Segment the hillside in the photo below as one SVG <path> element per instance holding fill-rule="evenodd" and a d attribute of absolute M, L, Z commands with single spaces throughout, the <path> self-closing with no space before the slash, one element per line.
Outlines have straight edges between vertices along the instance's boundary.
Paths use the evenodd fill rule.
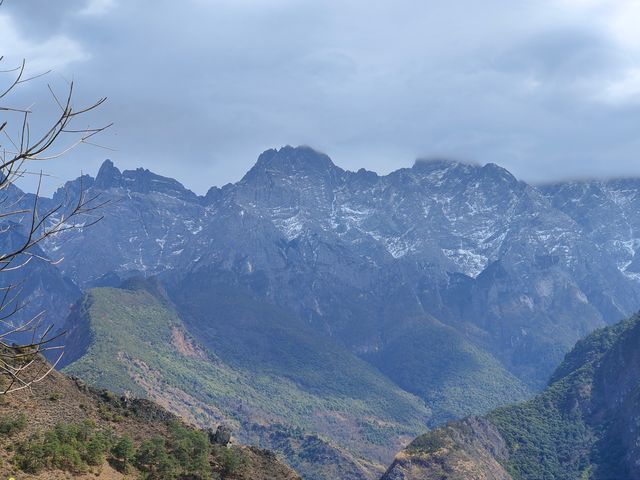
<path fill-rule="evenodd" d="M 380 403 L 386 404 L 400 422 L 413 427 L 405 403 L 389 397 L 403 391 L 421 405 L 426 405 L 429 415 L 424 421 L 431 425 L 472 413 L 487 411 L 509 399 L 515 401 L 527 397 L 528 390 L 493 357 L 467 340 L 455 330 L 427 314 L 411 309 L 398 314 L 403 322 L 385 330 L 386 349 L 368 351 L 355 355 L 341 344 L 318 334 L 316 330 L 303 322 L 290 311 L 273 305 L 255 291 L 261 281 L 260 275 L 240 276 L 217 269 L 203 267 L 190 272 L 168 291 L 193 335 L 224 358 L 252 371 L 263 371 L 284 376 L 311 389 L 319 396 L 332 395 L 337 391 L 359 396 L 367 406 L 374 407 Z M 386 308 L 393 311 L 406 306 L 404 293 L 400 298 L 392 299 Z M 389 445 L 389 439 L 379 439 L 380 445 Z M 373 428 L 383 435 L 384 430 L 377 426 Z"/>
<path fill-rule="evenodd" d="M 530 303 L 539 301 L 512 289 L 521 272 L 511 271 L 505 277 L 471 277 L 479 272 L 461 267 L 423 239 L 442 237 L 442 243 L 457 242 L 461 232 L 446 240 L 445 231 L 455 227 L 432 208 L 408 211 L 399 205 L 432 203 L 443 194 L 457 199 L 457 191 L 432 192 L 429 184 L 436 177 L 422 165 L 382 178 L 370 172 L 344 172 L 323 155 L 308 148 L 288 148 L 266 151 L 241 181 L 199 197 L 171 179 L 140 169 L 121 172 L 107 160 L 95 179 L 85 176 L 81 183 L 110 204 L 101 223 L 83 232 L 68 232 L 46 243 L 47 253 L 66 256 L 60 268 L 80 286 L 119 285 L 118 278 L 158 275 L 190 330 L 201 343 L 208 343 L 206 329 L 213 325 L 208 312 L 226 312 L 214 304 L 223 296 L 205 290 L 198 305 L 193 302 L 194 287 L 225 288 L 248 304 L 265 306 L 323 343 L 365 360 L 404 390 L 420 398 L 432 412 L 430 426 L 527 397 L 540 371 L 556 365 L 541 365 L 541 359 L 552 364 L 575 339 L 574 329 L 585 332 L 603 323 L 599 316 L 577 303 L 584 324 L 564 326 L 554 314 L 542 311 L 538 323 L 549 328 L 529 329 Z M 491 171 L 441 165 L 452 189 L 460 176 L 468 190 L 479 174 L 485 187 L 493 190 Z M 552 292 L 565 292 L 569 299 L 578 297 L 573 284 L 555 271 L 541 271 Z M 498 312 L 490 303 L 497 288 L 513 299 L 510 311 Z M 512 201 L 517 182 L 509 181 L 491 196 L 491 201 Z M 224 329 L 247 321 L 230 316 L 250 314 L 231 309 L 225 318 Z M 234 331 L 236 346 L 250 342 L 251 328 Z M 223 356 L 235 352 L 223 341 L 213 349 L 226 361 L 243 360 Z M 54 196 L 54 201 L 76 191 L 80 182 L 74 180 Z M 442 353 L 431 339 L 447 337 L 452 348 Z M 401 343 L 419 328 L 427 348 L 421 342 Z M 411 237 L 415 245 L 409 249 L 392 246 Z M 277 356 L 266 355 L 275 370 L 282 369 Z M 460 292 L 459 276 L 475 287 Z M 423 363 L 430 364 L 435 375 L 424 375 Z M 479 389 L 475 378 L 493 379 Z M 469 365 L 462 368 L 458 358 L 470 358 Z M 111 254 L 95 258 L 94 251 L 107 251 Z M 537 359 L 533 365 L 512 358 Z M 262 325 L 253 308 L 253 325 Z M 289 354 L 304 356 L 305 348 Z M 295 346 L 295 342 L 282 341 L 281 345 Z M 425 218 L 427 209 L 436 216 Z"/>
<path fill-rule="evenodd" d="M 420 400 L 404 392 L 363 361 L 343 350 L 314 338 L 278 311 L 221 293 L 239 309 L 258 312 L 263 326 L 235 323 L 234 330 L 219 317 L 212 325 L 219 327 L 215 335 L 190 330 L 177 314 L 156 281 L 131 280 L 122 288 L 98 288 L 90 290 L 69 319 L 64 371 L 82 378 L 91 384 L 150 398 L 189 421 L 202 426 L 221 420 L 231 423 L 242 441 L 267 447 L 282 454 L 307 478 L 330 478 L 337 468 L 343 478 L 376 478 L 395 451 L 421 431 L 429 416 L 429 411 Z M 252 341 L 239 332 L 243 329 L 252 332 Z M 217 305 L 220 315 L 230 309 Z M 193 338 L 210 339 L 206 344 Z M 255 317 L 234 315 L 234 319 Z M 293 351 L 285 342 L 298 347 Z"/>
<path fill-rule="evenodd" d="M 85 175 L 81 184 L 110 202 L 103 221 L 88 230 L 64 233 L 44 244 L 45 254 L 66 257 L 59 269 L 83 289 L 101 284 L 108 276 L 160 276 L 178 307 L 184 280 L 209 276 L 207 283 L 232 282 L 254 301 L 277 307 L 321 336 L 377 366 L 384 362 L 389 378 L 429 403 L 436 423 L 523 398 L 520 393 L 539 390 L 573 344 L 588 332 L 626 317 L 640 305 L 640 278 L 634 273 L 635 233 L 640 217 L 636 208 L 637 182 L 570 183 L 539 187 L 524 183 L 496 164 L 473 165 L 443 160 L 422 161 L 384 176 L 363 169 L 353 172 L 340 169 L 328 156 L 307 147 L 266 150 L 241 180 L 198 196 L 176 181 L 143 169 L 122 171 L 106 160 L 95 178 Z M 420 323 L 427 327 L 444 324 L 464 351 L 474 350 L 491 364 L 483 374 L 493 377 L 497 367 L 504 382 L 471 401 L 459 392 L 468 390 L 468 378 L 455 370 L 444 372 L 448 383 L 434 382 L 415 363 L 409 372 L 395 361 L 396 341 Z M 80 181 L 75 179 L 54 195 L 52 203 L 78 191 Z M 436 346 L 425 335 L 426 349 L 414 344 L 406 355 L 418 357 Z M 589 212 L 611 219 L 612 228 L 603 231 Z M 208 320 L 192 312 L 179 312 L 197 324 Z M 504 398 L 504 392 L 519 382 L 515 395 Z M 451 402 L 440 402 L 442 390 Z M 96 259 L 95 251 L 111 252 Z"/>
<path fill-rule="evenodd" d="M 590 479 L 595 480 L 640 479 L 640 431 L 637 426 L 640 415 L 640 356 L 637 347 L 640 342 L 640 315 L 613 326 L 599 330 L 579 342 L 556 371 L 544 392 L 530 401 L 518 405 L 500 408 L 481 418 L 473 418 L 450 424 L 417 438 L 398 456 L 382 479 L 387 480 L 427 480 L 444 478 L 445 471 L 447 479 L 556 480 Z"/>
<path fill-rule="evenodd" d="M 301 478 L 269 451 L 233 444 L 228 447 L 221 442 L 214 444 L 205 432 L 195 430 L 159 406 L 149 401 L 115 396 L 107 391 L 90 388 L 83 382 L 54 371 L 41 382 L 26 390 L 7 395 L 0 404 L 0 477 L 9 478 L 49 480 L 66 478 L 114 480 L 137 477 L 143 473 L 147 478 L 160 480 L 177 479 L 295 480 Z"/>
<path fill-rule="evenodd" d="M 365 170 L 347 171 L 334 164 L 328 156 L 305 146 L 266 150 L 241 180 L 198 196 L 173 179 L 142 169 L 122 171 L 106 160 L 95 178 L 88 175 L 70 182 L 41 206 L 77 196 L 80 184 L 108 203 L 104 220 L 90 228 L 64 232 L 43 243 L 43 255 L 66 260 L 47 269 L 51 284 L 70 283 L 69 292 L 55 292 L 36 282 L 26 283 L 33 310 L 52 306 L 58 319 L 82 290 L 91 299 L 93 287 L 117 287 L 130 278 L 155 278 L 160 287 L 165 319 L 180 319 L 174 342 L 182 348 L 191 342 L 205 357 L 184 366 L 184 355 L 148 348 L 157 309 L 122 309 L 133 300 L 103 297 L 102 313 L 92 316 L 79 306 L 68 319 L 79 343 L 75 367 L 92 382 L 150 395 L 195 418 L 251 418 L 250 425 L 238 426 L 249 442 L 277 446 L 300 471 L 312 475 L 314 455 L 298 450 L 317 441 L 332 452 L 326 465 L 340 461 L 357 478 L 375 478 L 410 437 L 446 422 L 526 399 L 542 388 L 567 351 L 585 334 L 630 315 L 640 304 L 640 277 L 635 271 L 640 183 L 632 179 L 531 186 L 494 164 L 480 166 L 444 160 L 418 161 L 412 166 L 382 176 Z M 137 341 L 124 345 L 116 334 L 108 345 L 90 348 L 92 324 L 88 317 L 116 331 L 132 331 Z M 153 345 L 173 345 L 174 331 L 167 327 Z M 196 388 L 189 388 L 188 376 L 197 377 Z M 88 360 L 100 357 L 100 371 Z M 127 358 L 128 348 L 143 350 Z"/>

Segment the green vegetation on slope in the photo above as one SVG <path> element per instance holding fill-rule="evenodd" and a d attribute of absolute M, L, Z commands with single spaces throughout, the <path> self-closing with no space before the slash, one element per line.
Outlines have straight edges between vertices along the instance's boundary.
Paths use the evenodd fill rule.
<path fill-rule="evenodd" d="M 155 435 L 135 445 L 130 435 L 119 436 L 113 429 L 99 426 L 92 419 L 77 423 L 60 422 L 45 430 L 40 430 L 17 442 L 12 448 L 15 452 L 11 461 L 21 472 L 37 475 L 43 472 L 55 470 L 78 474 L 99 470 L 107 459 L 121 474 L 133 473 L 133 466 L 143 480 L 174 480 L 178 479 L 201 480 L 231 476 L 246 467 L 250 461 L 241 449 L 211 444 L 206 434 L 177 422 L 171 423 L 167 436 Z M 211 466 L 212 460 L 217 467 L 215 477 Z M 20 431 L 24 428 L 26 424 L 21 424 Z"/>
<path fill-rule="evenodd" d="M 465 415 L 483 413 L 507 403 L 523 400 L 529 396 L 528 389 L 488 353 L 473 345 L 453 329 L 426 315 L 402 322 L 411 326 L 402 330 L 394 329 L 386 334 L 384 349 L 361 356 L 376 369 L 367 366 L 359 359 L 345 352 L 290 313 L 260 300 L 259 292 L 266 288 L 267 280 L 257 271 L 242 282 L 229 272 L 203 269 L 193 272 L 182 280 L 172 295 L 191 331 L 203 342 L 227 361 L 231 361 L 243 368 L 284 375 L 311 392 L 348 395 L 362 399 L 369 405 L 375 405 L 389 393 L 390 383 L 378 381 L 380 371 L 403 390 L 421 398 L 432 411 L 427 425 L 434 426 Z M 376 422 L 368 422 L 365 417 L 361 428 L 372 442 L 389 443 Z M 405 422 L 410 421 L 413 410 L 408 408 L 409 404 L 396 402 L 395 411 Z M 354 383 L 354 377 L 362 380 Z"/>
<path fill-rule="evenodd" d="M 253 309 L 266 326 L 251 336 L 238 337 L 250 327 L 240 322 L 234 330 L 206 332 L 207 325 L 192 333 L 205 340 L 206 350 L 197 345 L 170 305 L 147 289 L 138 287 L 130 289 L 100 288 L 91 290 L 77 307 L 73 318 L 77 333 L 88 329 L 91 333 L 82 352 L 71 352 L 74 361 L 63 370 L 93 384 L 117 391 L 148 395 L 182 415 L 202 425 L 210 425 L 213 419 L 235 419 L 241 438 L 257 440 L 264 446 L 270 446 L 268 432 L 256 439 L 253 431 L 246 430 L 250 423 L 284 424 L 310 432 L 319 432 L 363 460 L 360 467 L 372 475 L 402 441 L 420 431 L 428 418 L 428 410 L 419 400 L 399 389 L 363 361 L 344 351 L 325 345 L 311 334 L 280 324 L 274 316 L 277 312 L 249 302 L 237 302 L 242 308 Z M 254 363 L 243 363 L 239 359 L 245 355 Z M 256 359 L 257 352 L 268 352 L 264 358 Z M 212 318 L 211 325 L 221 322 Z M 266 325 L 275 325 L 270 332 Z"/>
<path fill-rule="evenodd" d="M 585 478 L 591 468 L 589 456 L 592 433 L 579 411 L 564 411 L 564 396 L 567 392 L 566 385 L 556 385 L 532 401 L 513 407 L 500 408 L 489 414 L 488 418 L 496 426 L 507 443 L 510 453 L 509 459 L 504 466 L 516 479 L 559 480 L 571 480 Z"/>
<path fill-rule="evenodd" d="M 77 424 L 58 423 L 50 429 L 33 434 L 17 444 L 14 462 L 23 472 L 37 474 L 44 470 L 58 469 L 75 473 L 87 472 L 90 467 L 102 465 L 110 449 L 121 441 L 112 432 L 97 428 L 94 422 L 88 420 Z"/>
<path fill-rule="evenodd" d="M 466 455 L 466 465 L 474 463 L 473 475 L 518 480 L 616 480 L 638 477 L 640 461 L 639 425 L 640 409 L 640 317 L 636 316 L 611 327 L 598 330 L 577 343 L 553 375 L 549 385 L 542 394 L 527 402 L 494 410 L 483 418 L 472 418 L 453 423 L 418 437 L 405 451 L 405 456 L 397 458 L 385 478 L 393 478 L 397 471 L 407 468 L 413 459 L 422 461 L 421 478 L 429 478 L 436 463 L 450 472 L 450 478 L 465 478 L 459 459 Z"/>
<path fill-rule="evenodd" d="M 27 421 L 27 416 L 23 412 L 16 415 L 10 416 L 6 416 L 0 417 L 0 435 L 4 436 L 9 437 L 16 433 L 22 431 L 26 427 Z"/>
<path fill-rule="evenodd" d="M 271 452 L 235 444 L 228 446 L 225 436 L 198 430 L 181 422 L 177 417 L 149 400 L 118 396 L 106 390 L 93 389 L 79 379 L 72 379 L 55 370 L 32 385 L 28 392 L 4 396 L 0 406 L 0 478 L 33 478 L 48 479 L 96 477 L 114 479 L 127 478 L 165 480 L 175 479 L 186 480 L 241 480 L 299 479 L 298 475 L 286 466 Z M 34 379 L 51 366 L 37 356 L 34 360 Z"/>
<path fill-rule="evenodd" d="M 516 479 L 529 480 L 565 480 L 597 478 L 626 478 L 626 470 L 622 460 L 619 433 L 611 430 L 615 422 L 610 419 L 613 414 L 600 404 L 601 392 L 595 378 L 604 358 L 617 342 L 621 341 L 630 330 L 638 328 L 638 318 L 633 318 L 611 327 L 600 329 L 577 343 L 554 374 L 549 385 L 542 394 L 530 401 L 519 405 L 497 409 L 487 417 L 498 429 L 509 447 L 510 455 L 504 466 Z M 633 368 L 627 364 L 618 367 Z"/>
<path fill-rule="evenodd" d="M 433 416 L 430 422 L 431 427 L 447 421 L 473 414 L 483 413 L 502 405 L 522 400 L 528 397 L 528 390 L 517 378 L 509 373 L 495 358 L 471 344 L 451 328 L 429 318 L 420 319 L 410 331 L 398 334 L 382 353 L 371 356 L 371 361 L 404 389 L 424 399 L 433 408 Z"/>

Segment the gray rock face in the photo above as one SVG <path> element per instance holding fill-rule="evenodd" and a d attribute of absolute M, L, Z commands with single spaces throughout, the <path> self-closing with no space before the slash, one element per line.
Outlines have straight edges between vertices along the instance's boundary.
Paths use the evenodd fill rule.
<path fill-rule="evenodd" d="M 211 444 L 227 446 L 231 440 L 232 433 L 230 429 L 223 425 L 219 425 L 214 432 L 211 428 L 208 432 L 208 437 Z"/>
<path fill-rule="evenodd" d="M 306 147 L 264 151 L 253 168 L 238 183 L 211 189 L 205 197 L 198 197 L 175 181 L 141 169 L 122 172 L 106 161 L 96 179 L 84 183 L 110 201 L 103 221 L 89 229 L 63 234 L 45 244 L 46 251 L 66 256 L 60 268 L 80 286 L 87 286 L 113 271 L 122 278 L 132 274 L 159 275 L 176 291 L 184 278 L 206 268 L 228 272 L 256 296 L 287 309 L 325 335 L 376 364 L 393 361 L 385 349 L 426 318 L 435 319 L 464 341 L 488 354 L 529 387 L 539 388 L 573 343 L 590 330 L 619 319 L 640 307 L 640 264 L 634 256 L 640 245 L 639 181 L 576 182 L 534 188 L 494 164 L 479 166 L 441 160 L 420 162 L 382 177 L 364 170 L 349 172 L 335 166 L 327 156 Z M 421 392 L 421 386 L 406 380 L 407 390 Z M 67 185 L 72 192 L 78 180 Z"/>
<path fill-rule="evenodd" d="M 47 260 L 47 255 L 37 244 L 30 249 L 30 255 L 21 254 L 0 273 L 0 287 L 1 323 L 0 330 L 3 334 L 22 326 L 26 329 L 3 338 L 5 342 L 31 343 L 34 339 L 33 334 L 43 334 L 50 325 L 58 328 L 63 324 L 71 306 L 81 295 L 80 289 L 51 262 Z M 0 252 L 16 251 L 28 242 L 27 235 L 22 222 L 0 223 Z M 54 336 L 50 334 L 46 339 L 50 339 Z"/>

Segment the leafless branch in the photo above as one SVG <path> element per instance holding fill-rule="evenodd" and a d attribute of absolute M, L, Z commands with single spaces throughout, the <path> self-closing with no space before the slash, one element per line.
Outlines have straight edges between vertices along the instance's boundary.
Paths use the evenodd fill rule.
<path fill-rule="evenodd" d="M 7 104 L 20 86 L 40 78 L 49 72 L 28 75 L 24 59 L 19 65 L 0 70 L 0 82 L 4 75 L 8 78 L 6 86 L 0 86 L 0 198 L 0 237 L 6 251 L 0 251 L 0 273 L 14 272 L 25 267 L 33 260 L 57 263 L 62 259 L 47 258 L 35 246 L 69 229 L 88 227 L 103 219 L 99 212 L 105 203 L 85 189 L 80 178 L 80 193 L 54 206 L 42 201 L 41 192 L 44 173 L 38 168 L 38 185 L 34 195 L 19 194 L 14 182 L 32 172 L 28 165 L 61 157 L 81 144 L 97 145 L 89 140 L 111 126 L 81 128 L 74 125 L 78 119 L 98 108 L 107 99 L 101 98 L 90 104 L 78 107 L 74 106 L 74 83 L 70 82 L 64 95 L 57 94 L 51 85 L 46 85 L 58 111 L 42 132 L 36 133 L 32 127 L 33 105 L 23 107 Z M 18 301 L 24 286 L 19 283 L 0 288 L 0 377 L 4 377 L 0 390 L 4 394 L 26 389 L 45 378 L 62 358 L 63 349 L 57 342 L 62 334 L 53 334 L 53 325 L 44 325 L 44 311 L 25 321 L 14 322 L 17 313 L 23 311 L 25 305 Z M 38 360 L 41 353 L 59 351 L 56 361 L 50 366 Z M 12 341 L 15 337 L 21 339 L 18 345 Z M 6 60 L 0 55 L 0 63 Z"/>

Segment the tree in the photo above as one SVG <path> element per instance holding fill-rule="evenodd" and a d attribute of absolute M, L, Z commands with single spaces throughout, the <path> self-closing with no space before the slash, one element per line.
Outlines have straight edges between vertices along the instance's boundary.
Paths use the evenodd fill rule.
<path fill-rule="evenodd" d="M 222 470 L 223 478 L 233 475 L 246 466 L 246 460 L 238 450 L 234 447 L 221 447 L 219 455 L 219 460 Z"/>
<path fill-rule="evenodd" d="M 168 453 L 164 439 L 160 437 L 155 437 L 150 440 L 145 441 L 138 450 L 135 458 L 136 466 L 143 474 L 143 478 L 150 480 L 171 480 L 177 478 L 177 467 L 175 459 Z"/>
<path fill-rule="evenodd" d="M 59 113 L 48 120 L 47 127 L 37 133 L 31 125 L 34 111 L 29 107 L 12 104 L 15 92 L 26 83 L 41 78 L 44 74 L 28 75 L 25 60 L 13 68 L 0 69 L 0 238 L 12 239 L 2 243 L 7 248 L 0 252 L 0 273 L 20 270 L 33 260 L 56 263 L 56 259 L 45 258 L 36 247 L 39 243 L 63 231 L 81 226 L 85 228 L 102 219 L 94 212 L 101 206 L 95 197 L 89 197 L 83 188 L 76 198 L 51 206 L 43 206 L 40 194 L 43 176 L 42 170 L 35 172 L 30 169 L 33 164 L 61 157 L 80 144 L 90 143 L 90 139 L 111 125 L 95 128 L 76 126 L 78 119 L 100 106 L 106 97 L 79 109 L 74 106 L 74 83 L 69 84 L 64 96 L 57 95 L 51 85 L 46 85 Z M 0 284 L 0 377 L 4 377 L 4 383 L 0 385 L 0 395 L 24 389 L 46 377 L 62 357 L 63 347 L 54 343 L 61 334 L 53 335 L 53 325 L 44 325 L 44 311 L 26 320 L 16 321 L 16 314 L 26 306 L 20 300 L 21 287 L 19 283 Z M 25 195 L 14 185 L 17 180 L 32 172 L 39 176 L 38 187 L 34 195 Z M 38 360 L 39 354 L 53 350 L 54 361 L 51 366 Z M 0 68 L 7 62 L 0 55 Z"/>
<path fill-rule="evenodd" d="M 118 461 L 123 472 L 127 473 L 130 469 L 130 466 L 134 459 L 135 455 L 134 445 L 132 440 L 129 435 L 125 435 L 120 439 L 112 449 L 111 452 L 114 458 Z"/>
<path fill-rule="evenodd" d="M 185 474 L 198 478 L 210 478 L 210 468 L 209 459 L 211 449 L 207 435 L 204 432 L 188 428 L 176 422 L 171 427 L 171 438 L 170 445 L 172 454 L 176 459 Z"/>

